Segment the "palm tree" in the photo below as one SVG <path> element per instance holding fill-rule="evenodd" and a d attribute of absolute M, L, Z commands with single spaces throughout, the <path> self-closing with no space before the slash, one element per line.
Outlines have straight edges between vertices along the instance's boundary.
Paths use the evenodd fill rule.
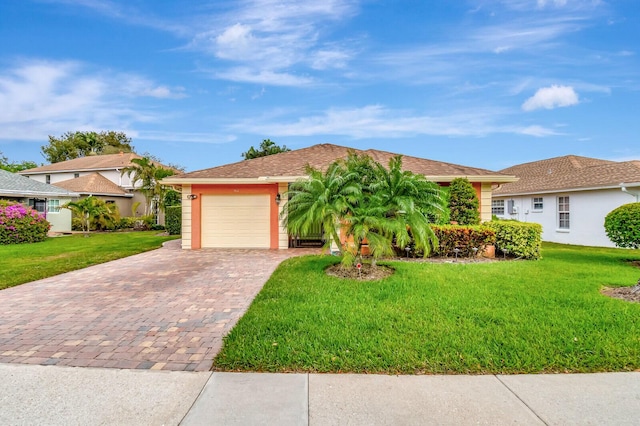
<path fill-rule="evenodd" d="M 106 221 L 107 219 L 112 220 L 112 218 L 115 213 L 104 201 L 92 196 L 90 196 L 79 201 L 66 203 L 63 207 L 72 210 L 73 214 L 81 218 L 85 237 L 89 237 L 89 233 L 92 223 L 96 220 L 101 220 Z"/>
<path fill-rule="evenodd" d="M 145 207 L 145 215 L 150 214 L 153 201 L 159 202 L 161 210 L 163 207 L 160 202 L 163 198 L 167 188 L 159 184 L 159 181 L 164 178 L 176 174 L 173 170 L 158 166 L 150 158 L 146 156 L 141 158 L 135 158 L 131 160 L 131 165 L 123 169 L 121 173 L 126 174 L 131 178 L 131 182 L 134 187 L 140 184 L 139 189 L 144 194 L 146 202 Z"/>
<path fill-rule="evenodd" d="M 325 246 L 329 250 L 334 242 L 337 246 L 340 252 L 344 252 L 337 228 L 361 195 L 361 188 L 355 182 L 354 175 L 347 171 L 342 162 L 333 162 L 324 173 L 311 167 L 307 167 L 308 179 L 301 179 L 291 184 L 288 194 L 287 211 L 283 211 L 282 217 L 290 234 L 304 234 L 321 224 L 327 235 Z"/>
<path fill-rule="evenodd" d="M 376 178 L 369 190 L 382 206 L 386 207 L 385 216 L 388 220 L 397 222 L 389 227 L 394 229 L 394 237 L 398 246 L 403 249 L 411 242 L 415 248 L 423 251 L 426 257 L 437 244 L 437 239 L 430 225 L 432 218 L 438 218 L 446 214 L 446 202 L 443 191 L 436 183 L 428 181 L 425 176 L 402 170 L 402 156 L 396 156 L 390 160 L 388 170 L 378 163 L 376 167 Z"/>

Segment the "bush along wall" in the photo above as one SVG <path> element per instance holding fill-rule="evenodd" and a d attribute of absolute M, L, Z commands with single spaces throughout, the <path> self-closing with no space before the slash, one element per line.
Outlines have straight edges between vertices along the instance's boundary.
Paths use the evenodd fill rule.
<path fill-rule="evenodd" d="M 485 223 L 486 225 L 495 231 L 496 237 L 496 248 L 497 252 L 507 253 L 509 256 L 526 259 L 540 259 L 542 226 L 536 223 L 529 223 L 514 221 L 498 220 Z"/>
<path fill-rule="evenodd" d="M 470 257 L 483 252 L 485 247 L 495 243 L 496 237 L 495 231 L 489 227 L 480 225 L 476 226 L 446 225 L 431 225 L 432 228 L 439 241 L 438 248 L 432 254 L 435 256 L 455 256 L 455 248 L 459 249 L 458 256 L 465 257 Z M 479 249 L 476 251 L 472 250 L 475 248 Z"/>
<path fill-rule="evenodd" d="M 166 207 L 165 212 L 165 221 L 166 229 L 170 235 L 177 235 L 181 234 L 181 230 L 182 212 L 181 205 L 172 206 Z"/>
<path fill-rule="evenodd" d="M 619 247 L 636 249 L 640 248 L 640 202 L 623 205 L 613 210 L 606 216 L 604 225 L 607 236 L 615 245 Z"/>
<path fill-rule="evenodd" d="M 37 211 L 18 203 L 4 202 L 0 202 L 0 244 L 5 245 L 11 244 L 41 242 L 47 238 L 47 234 L 50 228 L 50 224 Z"/>

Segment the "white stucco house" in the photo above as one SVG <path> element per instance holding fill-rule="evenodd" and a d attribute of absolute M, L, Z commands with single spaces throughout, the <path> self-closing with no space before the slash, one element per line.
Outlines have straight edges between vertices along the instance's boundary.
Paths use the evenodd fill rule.
<path fill-rule="evenodd" d="M 133 176 L 123 173 L 124 169 L 132 165 L 132 160 L 143 158 L 135 153 L 121 153 L 117 154 L 99 155 L 88 156 L 46 165 L 18 172 L 36 181 L 53 185 L 80 194 L 81 198 L 92 196 L 102 199 L 107 203 L 117 205 L 122 216 L 138 216 L 144 214 L 145 197 L 139 189 L 140 183 L 135 186 L 132 181 Z M 171 168 L 158 163 L 153 163 L 159 167 Z M 163 215 L 159 214 L 160 223 L 163 223 Z M 135 212 L 131 211 L 137 204 L 138 206 Z"/>
<path fill-rule="evenodd" d="M 518 181 L 500 185 L 493 190 L 492 213 L 500 218 L 539 223 L 543 228 L 542 240 L 552 242 L 580 245 L 610 247 L 615 246 L 607 237 L 604 228 L 604 221 L 607 214 L 619 206 L 638 201 L 640 197 L 640 161 L 619 162 L 569 155 L 509 167 L 499 172 L 519 177 Z"/>

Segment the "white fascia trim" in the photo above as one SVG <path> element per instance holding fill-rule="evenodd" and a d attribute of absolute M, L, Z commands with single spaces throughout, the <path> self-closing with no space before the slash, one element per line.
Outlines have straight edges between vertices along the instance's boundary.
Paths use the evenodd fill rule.
<path fill-rule="evenodd" d="M 264 176 L 266 177 L 250 178 L 174 178 L 176 179 L 166 178 L 159 182 L 163 185 L 185 185 L 208 184 L 266 184 L 282 182 L 293 182 L 299 179 L 306 179 L 308 176 L 286 176 L 270 177 Z"/>
<path fill-rule="evenodd" d="M 576 188 L 559 189 L 543 191 L 537 191 L 517 193 L 501 194 L 496 194 L 494 198 L 500 198 L 504 197 L 506 198 L 516 196 L 523 196 L 541 194 L 559 194 L 571 192 L 579 192 L 599 190 L 606 190 L 613 189 L 620 190 L 621 186 L 619 185 L 612 185 L 596 187 Z M 640 187 L 640 183 L 625 183 L 625 186 L 628 188 Z"/>
<path fill-rule="evenodd" d="M 44 192 L 26 191 L 0 190 L 0 196 L 31 197 L 36 197 L 59 198 L 76 198 L 81 195 L 77 193 L 50 193 Z"/>
<path fill-rule="evenodd" d="M 107 168 L 101 167 L 103 168 L 71 169 L 44 171 L 28 172 L 24 171 L 18 172 L 18 174 L 25 175 L 41 175 L 63 173 L 73 173 L 84 172 L 107 171 L 120 171 L 123 167 L 111 167 Z"/>

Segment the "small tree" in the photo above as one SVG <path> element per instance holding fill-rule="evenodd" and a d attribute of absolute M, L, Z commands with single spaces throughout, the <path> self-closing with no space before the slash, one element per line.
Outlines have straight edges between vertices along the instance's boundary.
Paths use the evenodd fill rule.
<path fill-rule="evenodd" d="M 449 198 L 450 220 L 456 222 L 461 225 L 476 225 L 480 223 L 479 208 L 479 201 L 475 190 L 467 178 L 456 178 L 450 183 L 449 190 Z"/>
<path fill-rule="evenodd" d="M 269 139 L 264 139 L 260 145 L 257 151 L 252 145 L 247 152 L 242 153 L 242 157 L 246 160 L 256 158 L 263 157 L 283 152 L 291 151 L 284 145 L 281 147 L 277 145 Z"/>
<path fill-rule="evenodd" d="M 115 224 L 119 219 L 119 214 L 115 205 L 108 205 L 105 201 L 92 196 L 90 196 L 79 201 L 66 203 L 63 207 L 71 210 L 75 216 L 80 218 L 82 222 L 82 227 L 86 237 L 91 229 L 96 226 L 105 228 Z"/>
<path fill-rule="evenodd" d="M 640 248 L 640 202 L 623 205 L 613 210 L 606 216 L 604 225 L 607 236 L 615 245 L 619 247 L 636 249 Z"/>

